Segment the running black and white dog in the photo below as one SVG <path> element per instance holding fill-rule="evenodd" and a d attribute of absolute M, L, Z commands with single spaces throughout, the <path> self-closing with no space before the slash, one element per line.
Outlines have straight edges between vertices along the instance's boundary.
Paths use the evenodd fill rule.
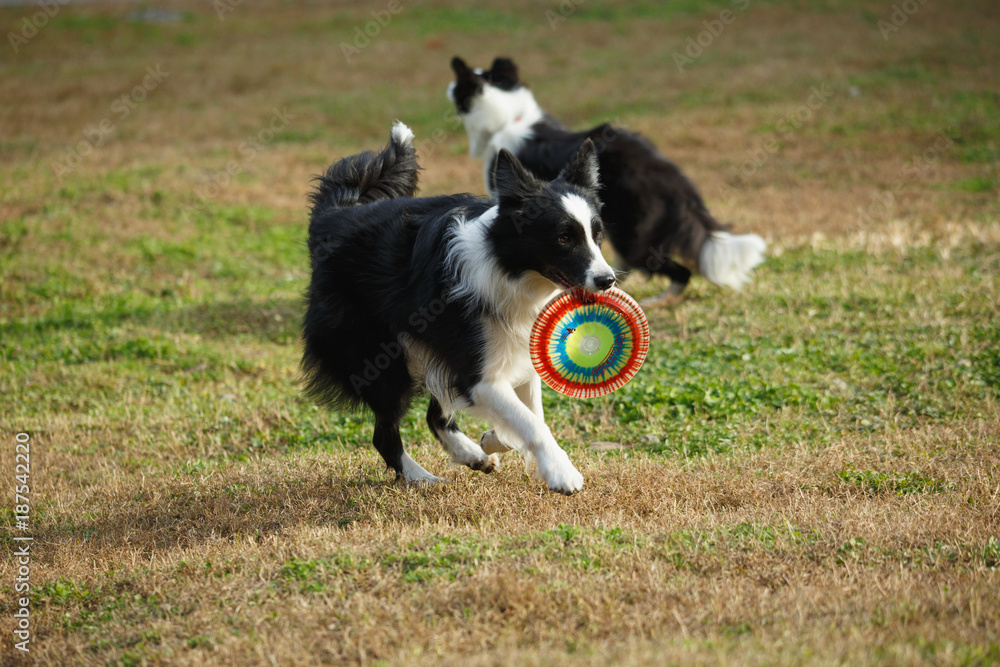
<path fill-rule="evenodd" d="M 553 179 L 586 139 L 591 139 L 598 147 L 601 188 L 598 193 L 605 206 L 603 213 L 609 239 L 625 267 L 669 276 L 672 285 L 660 298 L 679 295 L 689 282 L 691 271 L 673 258 L 678 257 L 714 283 L 738 289 L 749 280 L 751 270 L 763 261 L 766 243 L 756 234 L 734 235 L 710 214 L 698 190 L 676 165 L 665 157 L 644 137 L 608 124 L 575 133 L 544 112 L 536 102 L 532 92 L 520 81 L 517 67 L 509 58 L 495 58 L 490 70 L 472 69 L 457 56 L 451 64 L 457 79 L 449 85 L 447 94 L 463 122 L 469 138 L 471 155 L 484 162 L 484 178 L 488 192 L 495 187 L 491 179 L 493 162 L 501 149 L 509 150 L 539 179 Z"/>
<path fill-rule="evenodd" d="M 613 287 L 616 275 L 601 254 L 603 225 L 599 213 L 597 161 L 593 144 L 585 141 L 551 184 L 535 179 L 507 150 L 498 152 L 494 176 L 496 201 L 467 194 L 414 199 L 418 168 L 411 130 L 399 122 L 392 129 L 390 143 L 379 153 L 363 152 L 330 165 L 313 194 L 309 233 L 312 274 L 303 328 L 304 348 L 302 367 L 306 392 L 320 403 L 349 408 L 368 407 L 375 415 L 373 444 L 398 477 L 417 484 L 441 481 L 407 455 L 398 429 L 414 395 L 425 388 L 431 395 L 427 418 L 430 429 L 455 463 L 488 473 L 498 464 L 497 452 L 518 449 L 552 490 L 570 495 L 582 489 L 583 478 L 554 439 L 543 418 L 540 380 L 531 363 L 528 340 L 533 323 L 545 303 L 562 289 L 580 287 L 595 293 Z M 464 409 L 494 425 L 478 444 L 460 432 L 453 415 Z"/>

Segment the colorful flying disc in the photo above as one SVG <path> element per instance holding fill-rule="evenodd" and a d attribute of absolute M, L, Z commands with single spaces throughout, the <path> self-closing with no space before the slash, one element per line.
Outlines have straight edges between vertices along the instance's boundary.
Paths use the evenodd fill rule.
<path fill-rule="evenodd" d="M 530 339 L 530 351 L 533 364 L 543 381 L 554 390 L 572 397 L 591 398 L 613 392 L 628 382 L 638 371 L 645 359 L 649 344 L 649 332 L 647 320 L 639 305 L 626 293 L 616 288 L 596 294 L 577 288 L 558 295 L 543 308 L 534 324 Z"/>

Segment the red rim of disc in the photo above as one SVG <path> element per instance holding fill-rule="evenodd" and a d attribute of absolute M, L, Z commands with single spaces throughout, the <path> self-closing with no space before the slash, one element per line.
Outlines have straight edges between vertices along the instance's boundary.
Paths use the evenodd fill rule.
<path fill-rule="evenodd" d="M 558 294 L 542 309 L 533 326 L 530 339 L 530 351 L 533 365 L 545 384 L 563 394 L 578 398 L 590 398 L 605 395 L 618 389 L 634 377 L 645 360 L 649 345 L 649 331 L 647 319 L 636 301 L 617 287 L 597 294 L 578 288 Z M 565 360 L 559 356 L 558 341 L 552 337 L 562 335 L 568 320 L 587 321 L 597 317 L 595 313 L 602 310 L 613 313 L 626 343 L 616 373 L 592 378 L 577 373 L 572 377 L 567 376 Z"/>

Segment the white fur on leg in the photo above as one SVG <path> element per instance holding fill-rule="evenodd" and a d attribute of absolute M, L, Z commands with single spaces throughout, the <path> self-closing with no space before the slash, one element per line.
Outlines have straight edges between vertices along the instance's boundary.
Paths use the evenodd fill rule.
<path fill-rule="evenodd" d="M 411 344 L 407 348 L 411 373 L 416 377 L 421 377 L 441 407 L 441 423 L 453 422 L 455 411 L 468 407 L 464 399 L 452 396 L 450 386 L 451 378 L 443 370 L 443 366 L 433 364 L 430 351 Z M 499 457 L 489 455 L 493 452 L 484 452 L 481 446 L 466 436 L 460 429 L 432 428 L 442 447 L 449 455 L 453 463 L 486 473 L 492 472 L 499 464 Z"/>
<path fill-rule="evenodd" d="M 472 411 L 492 421 L 500 433 L 501 438 L 508 440 L 507 433 L 523 443 L 527 460 L 529 453 L 536 461 L 536 475 L 545 481 L 551 490 L 568 495 L 582 490 L 584 479 L 573 465 L 566 454 L 558 445 L 544 421 L 534 414 L 531 409 L 522 402 L 510 384 L 482 382 L 472 388 L 473 407 Z"/>
<path fill-rule="evenodd" d="M 422 484 L 431 485 L 447 481 L 435 476 L 426 470 L 412 459 L 408 453 L 404 452 L 401 459 L 401 463 L 403 475 L 407 482 L 415 484 Z"/>
<path fill-rule="evenodd" d="M 699 259 L 699 270 L 707 279 L 716 284 L 739 290 L 744 284 L 750 281 L 749 273 L 764 260 L 764 253 L 766 249 L 766 243 L 760 236 L 753 234 L 735 236 L 727 232 L 713 232 L 702 247 Z"/>
<path fill-rule="evenodd" d="M 486 473 L 491 472 L 499 465 L 499 458 L 494 452 L 485 452 L 483 448 L 477 444 L 460 431 L 450 431 L 446 429 L 438 433 L 442 446 L 449 455 L 453 463 L 466 466 L 474 470 L 479 470 Z"/>
<path fill-rule="evenodd" d="M 519 399 L 540 419 L 544 420 L 541 393 L 541 381 L 536 372 L 529 381 L 515 388 L 515 392 Z M 507 444 L 500 439 L 495 430 L 488 430 L 481 435 L 480 446 L 486 454 L 497 454 L 518 449 L 515 447 Z M 534 465 L 534 459 L 526 449 L 525 455 L 531 458 L 530 464 Z"/>
<path fill-rule="evenodd" d="M 531 378 L 522 385 L 515 387 L 515 392 L 518 397 L 532 412 L 535 416 L 544 421 L 544 416 L 542 400 L 541 378 L 537 373 L 533 373 Z"/>
<path fill-rule="evenodd" d="M 583 477 L 569 459 L 565 451 L 556 445 L 555 447 L 540 447 L 533 450 L 536 464 L 536 476 L 547 483 L 551 490 L 567 495 L 575 493 L 582 489 L 584 481 Z"/>

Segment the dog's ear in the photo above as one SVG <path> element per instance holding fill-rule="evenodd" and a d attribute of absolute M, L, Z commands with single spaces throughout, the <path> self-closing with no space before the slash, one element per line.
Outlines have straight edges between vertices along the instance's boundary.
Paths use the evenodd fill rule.
<path fill-rule="evenodd" d="M 596 192 L 599 186 L 599 172 L 596 148 L 592 140 L 587 138 L 578 151 L 560 173 L 558 177 L 568 183 Z"/>
<path fill-rule="evenodd" d="M 518 85 L 519 80 L 519 74 L 517 66 L 511 59 L 499 57 L 494 60 L 489 73 L 490 79 L 493 82 L 510 86 Z"/>
<path fill-rule="evenodd" d="M 457 56 L 455 56 L 451 61 L 451 66 L 456 75 L 459 79 L 475 77 L 474 73 L 463 60 Z"/>
<path fill-rule="evenodd" d="M 494 187 L 499 202 L 502 208 L 506 205 L 518 205 L 541 191 L 543 184 L 528 171 L 523 166 L 511 152 L 506 149 L 501 149 L 497 156 L 493 172 Z"/>

